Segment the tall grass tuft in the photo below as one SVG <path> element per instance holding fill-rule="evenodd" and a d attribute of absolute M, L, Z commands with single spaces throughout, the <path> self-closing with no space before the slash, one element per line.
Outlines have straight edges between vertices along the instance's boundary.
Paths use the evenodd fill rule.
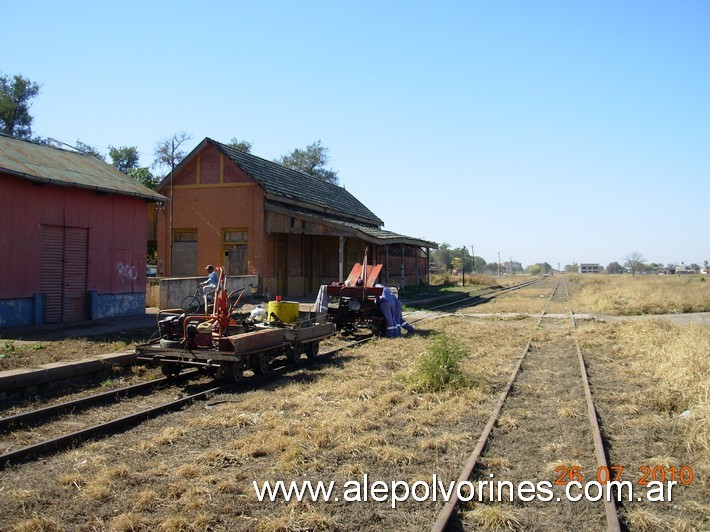
<path fill-rule="evenodd" d="M 418 392 L 433 392 L 464 387 L 468 386 L 469 381 L 459 368 L 459 363 L 469 355 L 456 340 L 443 333 L 435 336 L 427 351 L 418 356 L 413 373 L 409 376 L 408 383 L 411 390 Z"/>

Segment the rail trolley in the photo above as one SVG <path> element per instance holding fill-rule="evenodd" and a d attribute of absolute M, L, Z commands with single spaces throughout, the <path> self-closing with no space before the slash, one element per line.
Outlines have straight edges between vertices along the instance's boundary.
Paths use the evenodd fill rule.
<path fill-rule="evenodd" d="M 136 351 L 138 360 L 155 362 L 159 364 L 163 373 L 169 377 L 176 377 L 184 367 L 197 367 L 214 371 L 217 377 L 232 381 L 240 380 L 245 370 L 251 370 L 258 375 L 268 372 L 274 359 L 284 357 L 290 362 L 297 362 L 303 354 L 312 359 L 318 354 L 320 342 L 336 333 L 336 325 L 326 321 L 324 317 L 300 317 L 288 324 L 272 314 L 268 323 L 255 323 L 249 320 L 235 321 L 232 315 L 240 300 L 243 292 L 228 294 L 226 290 L 226 273 L 218 267 L 219 280 L 215 294 L 214 311 L 210 314 L 197 314 L 189 315 L 181 309 L 170 309 L 158 311 L 159 337 L 147 343 L 138 345 Z"/>

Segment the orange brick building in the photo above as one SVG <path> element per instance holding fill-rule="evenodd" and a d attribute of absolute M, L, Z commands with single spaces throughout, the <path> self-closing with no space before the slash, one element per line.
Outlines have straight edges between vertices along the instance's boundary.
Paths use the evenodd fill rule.
<path fill-rule="evenodd" d="M 157 214 L 158 276 L 203 276 L 206 263 L 221 266 L 231 275 L 259 275 L 259 292 L 295 297 L 316 294 L 320 285 L 344 279 L 355 263 L 361 261 L 367 247 L 369 263 L 383 263 L 381 281 L 402 286 L 428 283 L 429 250 L 438 247 L 435 243 L 401 235 L 382 229 L 383 222 L 344 188 L 206 138 L 161 183 L 158 190 L 170 200 Z"/>

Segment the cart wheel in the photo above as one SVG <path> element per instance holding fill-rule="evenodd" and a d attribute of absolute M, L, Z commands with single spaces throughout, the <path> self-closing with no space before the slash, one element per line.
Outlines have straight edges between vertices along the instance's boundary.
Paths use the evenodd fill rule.
<path fill-rule="evenodd" d="M 300 346 L 291 346 L 287 348 L 286 357 L 288 362 L 293 364 L 299 362 L 301 358 L 303 348 Z"/>
<path fill-rule="evenodd" d="M 383 331 L 384 320 L 380 320 L 374 319 L 371 325 L 371 331 L 374 336 L 379 336 L 383 337 L 386 336 L 385 331 L 384 329 Z"/>
<path fill-rule="evenodd" d="M 161 361 L 160 364 L 161 371 L 163 375 L 170 379 L 178 376 L 181 370 L 181 366 L 175 362 Z"/>
<path fill-rule="evenodd" d="M 318 353 L 319 349 L 319 342 L 317 339 L 316 341 L 308 342 L 310 343 L 306 344 L 305 351 L 307 358 L 312 359 L 316 357 Z"/>
<path fill-rule="evenodd" d="M 203 303 L 197 296 L 193 295 L 189 295 L 184 298 L 181 303 L 181 308 L 188 314 L 196 314 L 201 307 Z"/>
<path fill-rule="evenodd" d="M 263 353 L 259 355 L 256 355 L 253 361 L 253 366 L 252 368 L 255 374 L 262 375 L 268 373 L 270 369 L 270 355 L 267 353 Z"/>
<path fill-rule="evenodd" d="M 243 375 L 243 369 L 241 363 L 229 362 L 224 362 L 219 366 L 217 374 L 218 378 L 223 379 L 229 382 L 237 382 L 242 379 Z"/>

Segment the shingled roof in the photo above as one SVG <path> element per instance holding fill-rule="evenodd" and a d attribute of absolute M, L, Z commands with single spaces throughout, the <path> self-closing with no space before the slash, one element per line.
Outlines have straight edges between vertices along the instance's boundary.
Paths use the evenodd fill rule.
<path fill-rule="evenodd" d="M 61 186 L 88 189 L 102 192 L 133 196 L 154 201 L 164 201 L 165 197 L 139 183 L 110 165 L 93 156 L 0 134 L 0 172 L 15 175 L 33 181 Z"/>
<path fill-rule="evenodd" d="M 338 217 L 351 218 L 379 227 L 384 223 L 362 203 L 344 188 L 305 173 L 285 167 L 281 165 L 246 152 L 238 150 L 207 137 L 198 148 L 209 142 L 257 182 L 266 191 L 268 199 L 274 200 L 283 199 L 285 203 L 293 203 Z"/>

